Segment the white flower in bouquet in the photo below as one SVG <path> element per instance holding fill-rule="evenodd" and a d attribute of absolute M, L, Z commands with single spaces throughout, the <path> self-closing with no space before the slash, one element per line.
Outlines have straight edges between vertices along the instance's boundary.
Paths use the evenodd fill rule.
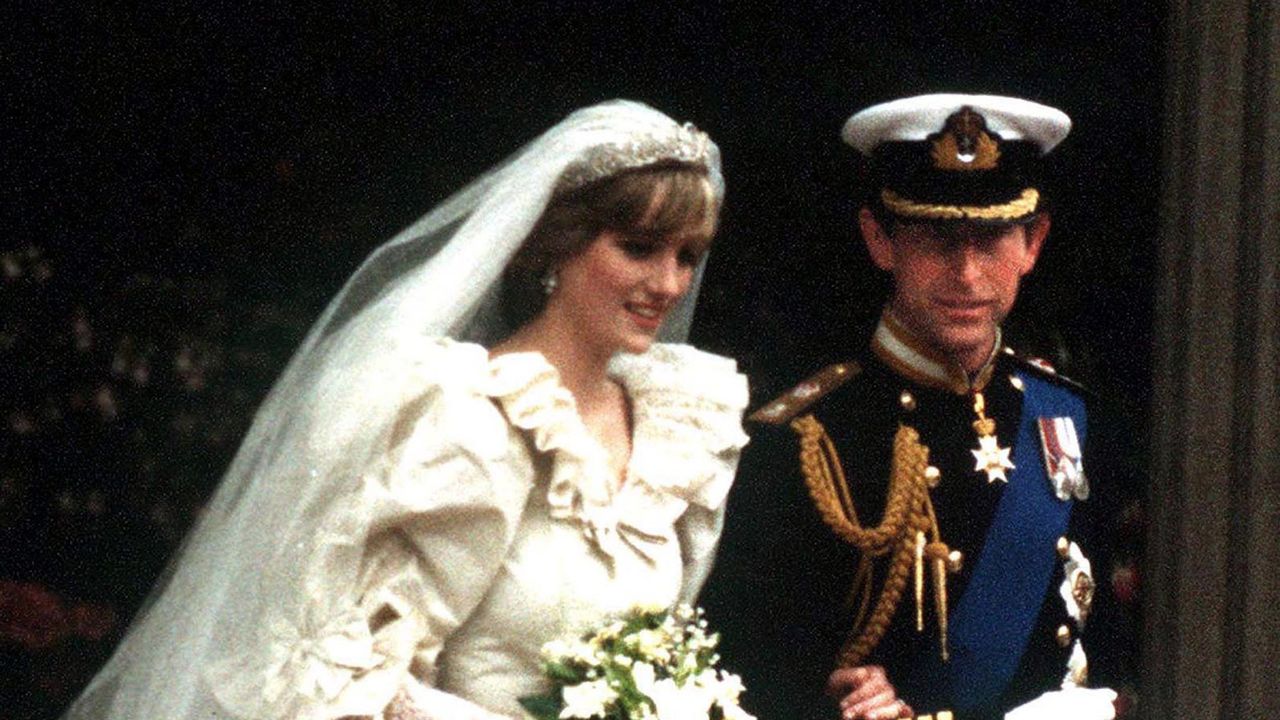
<path fill-rule="evenodd" d="M 542 655 L 546 660 L 569 659 L 576 663 L 588 666 L 594 665 L 601 650 L 598 644 L 576 639 L 572 640 L 554 640 L 547 643 L 542 649 Z"/>
<path fill-rule="evenodd" d="M 601 680 L 588 681 L 565 687 L 563 693 L 565 706 L 559 714 L 559 718 L 580 718 L 587 719 L 604 716 L 609 705 L 617 700 L 618 694 L 609 684 L 608 680 Z"/>
<path fill-rule="evenodd" d="M 703 676 L 710 676 L 704 681 L 713 692 L 713 702 L 723 710 L 725 720 L 754 720 L 753 716 L 743 710 L 738 703 L 741 693 L 746 689 L 738 675 L 722 671 L 714 672 L 709 669 L 703 672 Z"/>
<path fill-rule="evenodd" d="M 714 697 L 707 689 L 693 682 L 687 682 L 683 685 L 677 685 L 673 678 L 664 678 L 655 682 L 643 692 L 651 699 L 654 705 L 657 720 L 705 720 L 709 717 Z"/>
<path fill-rule="evenodd" d="M 651 608 L 638 609 L 580 639 L 551 641 L 543 647 L 544 669 L 554 688 L 549 693 L 519 699 L 523 707 L 539 720 L 755 720 L 737 704 L 744 687 L 737 676 L 714 668 L 719 659 L 715 652 L 718 636 L 709 634 L 701 610 L 680 606 L 671 611 Z"/>
<path fill-rule="evenodd" d="M 626 642 L 640 653 L 640 657 L 661 663 L 669 662 L 671 658 L 670 646 L 672 639 L 670 635 L 660 629 L 643 629 L 627 637 Z"/>

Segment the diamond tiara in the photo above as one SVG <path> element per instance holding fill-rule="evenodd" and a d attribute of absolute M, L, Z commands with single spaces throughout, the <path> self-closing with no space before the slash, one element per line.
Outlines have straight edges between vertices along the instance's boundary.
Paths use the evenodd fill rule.
<path fill-rule="evenodd" d="M 673 161 L 695 164 L 706 164 L 709 158 L 711 142 L 707 134 L 698 129 L 691 122 L 680 126 L 672 126 L 671 132 L 660 135 L 640 136 L 621 143 L 607 143 L 590 148 L 584 157 L 568 165 L 561 175 L 556 186 L 556 195 L 569 192 L 623 171 L 647 166 L 666 161 Z"/>

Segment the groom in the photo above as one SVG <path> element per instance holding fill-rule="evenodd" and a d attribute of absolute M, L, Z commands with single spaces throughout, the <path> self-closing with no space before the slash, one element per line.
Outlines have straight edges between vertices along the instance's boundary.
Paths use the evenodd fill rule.
<path fill-rule="evenodd" d="M 753 438 L 732 496 L 718 562 L 703 598 L 711 621 L 722 631 L 724 666 L 744 674 L 747 706 L 765 720 L 1005 717 L 1111 718 L 1114 693 L 1100 688 L 1128 673 L 1123 624 L 1112 601 L 1110 548 L 1102 537 L 1133 489 L 1107 456 L 1110 426 L 1094 417 L 1096 399 L 1040 361 L 1023 358 L 1002 343 L 1000 325 L 1014 304 L 1021 280 L 1035 265 L 1051 228 L 1040 179 L 1044 156 L 1068 134 L 1071 120 L 1057 109 L 1014 98 L 947 94 L 907 98 L 865 109 L 848 120 L 842 137 L 869 159 L 876 183 L 857 220 L 872 262 L 892 277 L 893 289 L 874 332 L 841 363 L 826 366 L 753 414 Z"/>

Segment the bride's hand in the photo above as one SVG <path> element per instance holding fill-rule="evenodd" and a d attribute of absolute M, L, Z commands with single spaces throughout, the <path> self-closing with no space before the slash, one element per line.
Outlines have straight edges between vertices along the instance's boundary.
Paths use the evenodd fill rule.
<path fill-rule="evenodd" d="M 1005 720 L 1113 720 L 1115 716 L 1114 702 L 1117 696 L 1113 690 L 1106 688 L 1076 688 L 1047 692 L 1034 700 L 1015 708 L 1005 715 Z"/>
<path fill-rule="evenodd" d="M 511 718 L 496 714 L 463 699 L 423 685 L 414 683 L 405 685 L 384 711 L 384 720 L 514 720 Z"/>
<path fill-rule="evenodd" d="M 913 717 L 914 713 L 908 704 L 897 697 L 896 690 L 889 681 L 882 666 L 857 666 L 859 667 L 837 669 L 828 678 L 827 691 L 830 696 L 839 698 L 841 717 L 845 720 L 893 720 Z"/>

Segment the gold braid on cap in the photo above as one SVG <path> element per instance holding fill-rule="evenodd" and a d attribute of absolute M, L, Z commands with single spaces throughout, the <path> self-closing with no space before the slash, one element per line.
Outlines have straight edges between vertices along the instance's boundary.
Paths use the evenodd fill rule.
<path fill-rule="evenodd" d="M 1036 188 L 1025 188 L 1019 197 L 1007 203 L 985 206 L 950 205 L 921 203 L 907 199 L 888 189 L 884 189 L 881 194 L 881 200 L 886 209 L 899 217 L 944 220 L 992 220 L 996 221 L 1020 219 L 1034 213 L 1038 206 L 1040 195 Z"/>
<path fill-rule="evenodd" d="M 928 448 L 920 443 L 917 430 L 901 424 L 895 436 L 887 499 L 882 522 L 878 527 L 865 528 L 861 525 L 834 445 L 821 423 L 811 414 L 793 420 L 790 425 L 800 438 L 800 465 L 811 497 L 821 518 L 837 536 L 859 549 L 859 558 L 850 597 L 860 600 L 849 637 L 841 649 L 837 662 L 840 667 L 859 666 L 882 639 L 898 606 L 914 563 L 916 580 L 917 630 L 923 629 L 922 594 L 923 560 L 932 560 L 936 608 L 939 621 L 941 657 L 947 660 L 946 628 L 947 606 L 944 574 L 958 570 L 959 556 L 942 543 L 929 493 L 930 486 L 936 484 L 937 474 L 928 467 Z M 872 608 L 873 560 L 887 555 L 891 558 L 880 594 Z M 926 532 L 931 542 L 925 543 Z"/>

